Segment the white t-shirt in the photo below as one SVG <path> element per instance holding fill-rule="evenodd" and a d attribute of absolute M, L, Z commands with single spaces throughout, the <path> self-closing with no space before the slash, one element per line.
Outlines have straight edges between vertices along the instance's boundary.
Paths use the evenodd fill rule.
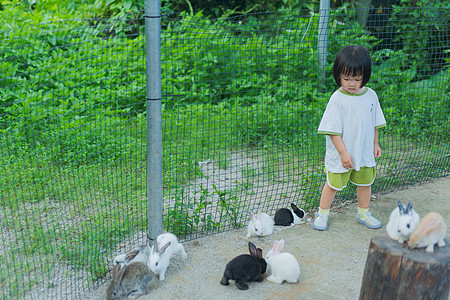
<path fill-rule="evenodd" d="M 352 94 L 339 90 L 335 91 L 331 97 L 328 103 L 318 129 L 318 134 L 326 134 L 326 145 L 325 166 L 328 171 L 334 173 L 343 173 L 349 171 L 342 166 L 339 154 L 334 146 L 329 135 L 340 135 L 347 150 L 351 155 L 354 169 L 357 171 L 362 167 L 372 167 L 376 165 L 374 154 L 374 139 L 375 129 L 386 126 L 386 122 L 376 93 L 371 89 L 366 87 L 365 91 L 360 94 Z"/>

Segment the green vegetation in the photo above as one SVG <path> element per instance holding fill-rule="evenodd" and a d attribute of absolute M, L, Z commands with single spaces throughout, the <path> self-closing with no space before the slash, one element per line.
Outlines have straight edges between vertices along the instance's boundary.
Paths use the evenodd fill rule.
<path fill-rule="evenodd" d="M 145 71 L 145 39 L 140 5 L 125 1 L 91 2 L 79 0 L 63 6 L 57 1 L 41 1 L 33 12 L 26 3 L 15 0 L 2 2 L 0 13 L 0 148 L 0 221 L 7 237 L 2 240 L 1 265 L 0 284 L 8 288 L 0 292 L 0 299 L 17 296 L 43 280 L 30 277 L 21 282 L 22 270 L 38 270 L 49 276 L 58 263 L 68 263 L 76 270 L 87 270 L 94 280 L 105 276 L 111 254 L 126 237 L 147 229 Z M 326 82 L 318 83 L 317 56 L 317 13 L 307 10 L 274 13 L 268 18 L 257 14 L 212 20 L 200 14 L 167 15 L 162 21 L 163 127 L 164 228 L 184 238 L 243 226 L 255 195 L 263 194 L 262 206 L 271 210 L 292 201 L 300 202 L 306 210 L 315 209 L 323 181 L 322 166 L 323 140 L 315 134 L 326 102 L 335 87 L 328 68 Z M 380 163 L 380 179 L 377 186 L 380 190 L 448 174 L 450 96 L 449 41 L 439 37 L 449 32 L 450 11 L 446 9 L 404 9 L 389 20 L 395 34 L 388 42 L 385 36 L 362 29 L 353 10 L 343 7 L 332 12 L 329 39 L 329 69 L 337 49 L 348 43 L 362 43 L 372 54 L 374 65 L 370 85 L 379 95 L 389 126 L 383 130 L 381 140 L 390 145 Z M 224 187 L 215 182 L 209 186 L 197 180 L 208 176 L 199 162 L 214 164 L 215 171 L 236 168 L 239 178 L 227 178 L 230 183 Z M 274 195 L 260 191 L 265 187 L 284 187 Z M 255 163 L 238 166 L 239 153 Z M 6 263 L 12 254 L 25 258 L 14 264 Z M 420 37 L 416 43 L 412 32 L 419 32 Z M 417 14 L 428 17 L 415 22 Z"/>

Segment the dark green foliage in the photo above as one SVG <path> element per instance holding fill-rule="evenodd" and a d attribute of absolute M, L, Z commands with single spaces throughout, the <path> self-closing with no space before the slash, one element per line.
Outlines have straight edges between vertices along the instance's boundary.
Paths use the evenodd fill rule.
<path fill-rule="evenodd" d="M 450 56 L 447 51 L 450 47 L 450 12 L 444 9 L 440 9 L 442 3 L 431 1 L 421 1 L 420 7 L 395 7 L 389 20 L 386 24 L 388 27 L 401 28 L 401 31 L 397 31 L 390 39 L 391 45 L 386 45 L 391 49 L 403 51 L 405 63 L 402 67 L 404 69 L 411 69 L 415 71 L 412 81 L 418 81 L 426 79 L 442 70 Z M 412 19 L 417 21 L 413 23 L 406 21 Z M 388 42 L 382 39 L 382 43 Z"/>
<path fill-rule="evenodd" d="M 197 13 L 201 12 L 206 16 L 210 18 L 217 19 L 226 16 L 232 16 L 241 15 L 249 13 L 266 12 L 276 11 L 286 9 L 311 9 L 318 8 L 320 1 L 318 0 L 263 0 L 257 1 L 247 0 L 166 0 L 162 2 L 162 6 L 166 7 L 176 13 L 186 12 L 191 13 Z"/>

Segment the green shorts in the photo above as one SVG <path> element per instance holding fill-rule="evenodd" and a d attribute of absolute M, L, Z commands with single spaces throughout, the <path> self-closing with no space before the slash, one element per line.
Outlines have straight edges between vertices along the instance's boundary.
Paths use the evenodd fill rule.
<path fill-rule="evenodd" d="M 330 187 L 335 190 L 339 191 L 345 188 L 348 181 L 358 186 L 368 186 L 372 185 L 373 181 L 375 180 L 376 174 L 376 167 L 361 167 L 359 171 L 352 169 L 347 172 L 343 173 L 332 173 L 327 171 L 327 182 Z"/>

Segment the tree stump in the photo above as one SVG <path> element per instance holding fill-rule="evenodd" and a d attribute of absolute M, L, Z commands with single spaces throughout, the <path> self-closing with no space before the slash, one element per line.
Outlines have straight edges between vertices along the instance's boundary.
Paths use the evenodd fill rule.
<path fill-rule="evenodd" d="M 360 293 L 359 300 L 390 299 L 413 299 L 448 300 L 450 287 L 450 244 L 448 239 L 445 239 L 446 246 L 442 247 L 434 246 L 434 253 L 429 253 L 425 252 L 425 248 L 411 249 L 405 244 L 403 245 L 391 239 L 384 229 L 378 232 L 372 237 L 365 266 Z"/>

